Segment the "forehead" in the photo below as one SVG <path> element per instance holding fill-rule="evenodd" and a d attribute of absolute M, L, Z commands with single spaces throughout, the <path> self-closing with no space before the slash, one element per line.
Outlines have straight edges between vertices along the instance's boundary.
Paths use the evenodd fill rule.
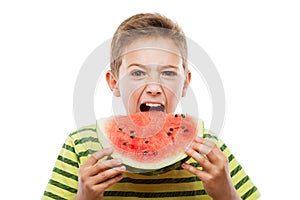
<path fill-rule="evenodd" d="M 122 58 L 122 64 L 131 64 L 137 62 L 138 64 L 151 65 L 182 65 L 182 60 L 179 48 L 175 44 L 171 39 L 158 37 L 159 38 L 141 38 L 136 40 L 127 46 L 124 50 Z"/>

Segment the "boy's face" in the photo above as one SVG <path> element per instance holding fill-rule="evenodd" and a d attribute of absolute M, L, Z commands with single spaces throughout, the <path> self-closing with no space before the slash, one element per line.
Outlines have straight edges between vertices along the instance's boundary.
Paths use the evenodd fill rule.
<path fill-rule="evenodd" d="M 189 71 L 185 72 L 183 65 L 183 61 L 180 55 L 180 52 L 172 40 L 158 37 L 154 38 L 142 38 L 135 41 L 126 47 L 122 59 L 122 64 L 119 70 L 119 77 L 117 80 L 113 75 L 111 71 L 107 72 L 106 78 L 109 85 L 115 96 L 120 96 L 128 113 L 131 114 L 152 110 L 157 110 L 169 113 L 174 112 L 181 97 L 184 96 L 189 83 L 191 75 Z"/>

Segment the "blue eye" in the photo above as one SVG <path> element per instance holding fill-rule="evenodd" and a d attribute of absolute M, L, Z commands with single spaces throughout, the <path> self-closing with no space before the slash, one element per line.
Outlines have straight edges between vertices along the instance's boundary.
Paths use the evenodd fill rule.
<path fill-rule="evenodd" d="M 143 76 L 146 74 L 142 71 L 138 70 L 139 71 L 135 71 L 130 74 L 133 76 Z"/>
<path fill-rule="evenodd" d="M 162 75 L 165 76 L 175 76 L 178 74 L 176 72 L 172 71 L 166 71 L 162 72 Z"/>

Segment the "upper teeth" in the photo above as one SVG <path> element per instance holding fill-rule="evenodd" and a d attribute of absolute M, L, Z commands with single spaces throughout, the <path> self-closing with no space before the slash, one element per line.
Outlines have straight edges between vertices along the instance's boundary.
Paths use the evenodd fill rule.
<path fill-rule="evenodd" d="M 162 105 L 160 104 L 150 103 L 146 103 L 146 106 L 153 107 L 157 107 Z"/>

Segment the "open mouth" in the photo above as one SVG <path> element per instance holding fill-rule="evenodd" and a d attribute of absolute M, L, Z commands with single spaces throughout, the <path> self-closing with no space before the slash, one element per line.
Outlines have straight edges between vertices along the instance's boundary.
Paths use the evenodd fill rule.
<path fill-rule="evenodd" d="M 144 103 L 140 105 L 140 110 L 141 112 L 154 111 L 159 111 L 164 112 L 165 110 L 165 109 L 164 105 L 156 103 Z"/>

